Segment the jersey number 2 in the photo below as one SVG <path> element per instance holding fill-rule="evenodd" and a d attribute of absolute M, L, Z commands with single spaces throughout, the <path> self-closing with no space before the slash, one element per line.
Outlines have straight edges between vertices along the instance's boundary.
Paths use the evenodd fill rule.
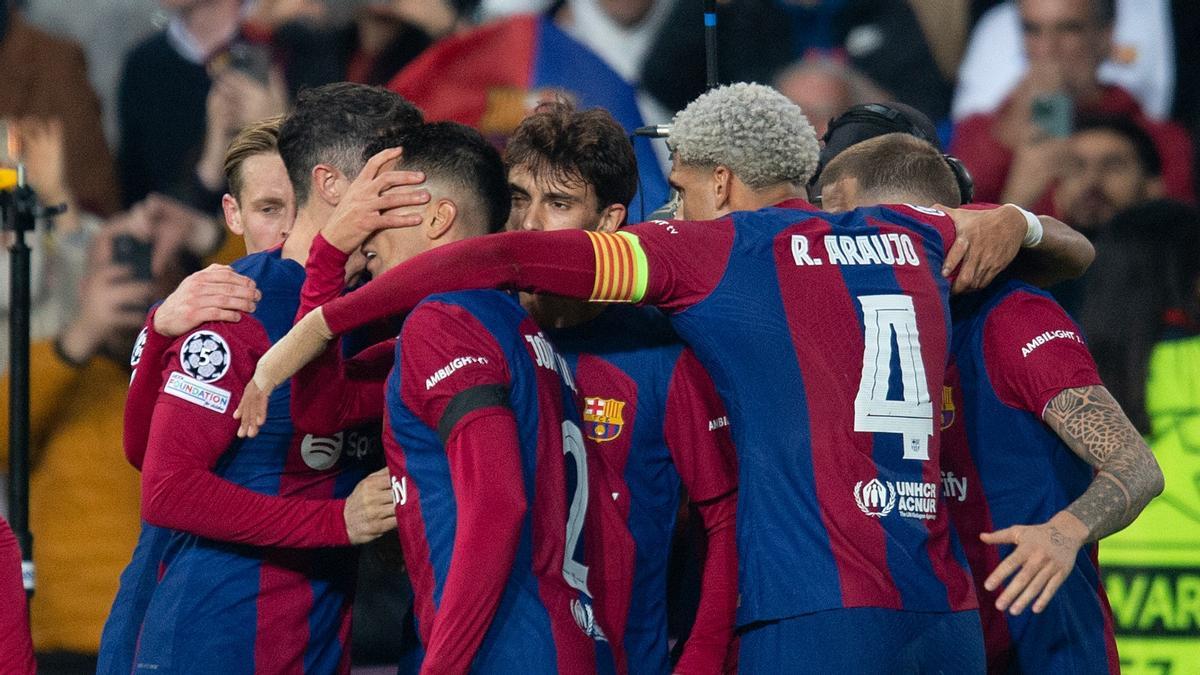
<path fill-rule="evenodd" d="M 933 411 L 919 339 L 916 314 L 911 296 L 897 294 L 859 296 L 865 329 L 863 363 L 859 389 L 855 401 L 855 432 L 896 433 L 903 435 L 904 459 L 929 460 L 928 443 L 934 431 Z M 898 367 L 903 393 L 903 399 L 889 399 L 888 394 L 895 361 Z"/>
<path fill-rule="evenodd" d="M 575 557 L 585 518 L 588 500 L 588 472 L 584 442 L 581 430 L 574 422 L 567 420 L 562 423 L 563 447 L 564 455 L 572 457 L 575 465 L 575 482 L 574 491 L 571 496 L 568 516 L 563 564 L 563 577 L 570 586 L 590 596 L 587 585 L 588 567 Z"/>

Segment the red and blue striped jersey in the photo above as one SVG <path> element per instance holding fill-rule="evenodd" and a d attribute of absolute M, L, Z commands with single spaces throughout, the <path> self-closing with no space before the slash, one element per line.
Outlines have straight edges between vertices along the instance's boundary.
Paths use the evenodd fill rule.
<path fill-rule="evenodd" d="M 1079 552 L 1074 569 L 1042 614 L 1026 611 L 1015 617 L 994 608 L 999 591 L 987 592 L 982 583 L 1013 547 L 986 545 L 978 535 L 1012 526 L 1044 523 L 1082 495 L 1092 481 L 1094 471 L 1041 421 L 1047 403 L 1065 389 L 1102 384 L 1079 327 L 1049 295 L 1021 282 L 1001 279 L 982 291 L 954 300 L 952 358 L 942 402 L 942 472 L 943 492 L 976 581 L 990 672 L 1062 672 L 1066 670 L 1115 673 L 1119 671 L 1110 609 L 1098 574 L 1097 545 L 1086 546 Z"/>
<path fill-rule="evenodd" d="M 399 534 L 413 588 L 418 631 L 425 649 L 423 672 L 464 672 L 591 673 L 605 648 L 600 641 L 588 595 L 589 571 L 585 564 L 583 526 L 589 497 L 586 452 L 579 426 L 573 380 L 566 364 L 514 297 L 492 290 L 433 295 L 408 314 L 397 345 L 396 362 L 386 386 L 385 450 L 392 480 Z"/>
<path fill-rule="evenodd" d="M 598 494 L 610 494 L 622 515 L 620 532 L 610 533 L 598 527 L 602 542 L 591 550 L 602 553 L 597 564 L 622 566 L 606 576 L 607 584 L 596 592 L 601 623 L 609 633 L 620 669 L 640 673 L 672 673 L 667 632 L 667 568 L 682 483 L 690 501 L 700 508 L 708 536 L 698 616 L 675 672 L 721 672 L 733 640 L 733 623 L 736 600 L 736 543 L 733 524 L 736 502 L 736 461 L 725 412 L 710 378 L 657 310 L 613 304 L 592 320 L 572 327 L 545 331 L 571 365 L 582 399 L 583 430 L 590 460 L 602 463 L 611 483 Z M 613 551 L 627 541 L 635 548 L 632 552 Z"/>
<path fill-rule="evenodd" d="M 129 563 L 121 574 L 118 590 L 103 628 L 98 656 L 97 672 L 104 675 L 133 672 L 133 664 L 146 611 L 156 588 L 163 569 L 162 564 L 164 554 L 173 534 L 171 530 L 157 527 L 143 522 L 138 540 Z"/>
<path fill-rule="evenodd" d="M 948 519 L 939 499 L 939 444 L 931 396 L 943 383 L 949 334 L 948 283 L 939 272 L 954 235 L 953 222 L 939 211 L 906 207 L 874 207 L 833 216 L 798 200 L 754 212 L 737 212 L 713 223 L 659 222 L 635 226 L 598 244 L 612 251 L 609 277 L 597 273 L 598 297 L 632 287 L 630 298 L 667 309 L 676 329 L 708 370 L 727 406 L 738 455 L 739 491 L 737 522 L 740 600 L 739 625 L 841 607 L 875 607 L 927 612 L 950 612 L 976 607 L 967 566 L 952 553 Z M 643 275 L 622 276 L 623 260 L 646 267 Z"/>
<path fill-rule="evenodd" d="M 940 448 L 932 396 L 944 383 L 949 338 L 948 283 L 939 272 L 955 234 L 951 219 L 938 211 L 901 206 L 868 208 L 837 215 L 821 212 L 799 199 L 754 212 L 737 212 L 714 222 L 659 221 L 631 226 L 615 234 L 575 231 L 500 234 L 447 245 L 397 266 L 366 287 L 324 306 L 324 319 L 335 334 L 405 310 L 430 292 L 481 286 L 511 288 L 603 302 L 640 302 L 661 307 L 711 376 L 726 405 L 738 454 L 739 488 L 737 523 L 740 598 L 739 625 L 846 607 L 874 607 L 927 612 L 950 612 L 975 608 L 976 600 L 966 562 L 954 554 L 946 512 L 940 501 Z"/>
<path fill-rule="evenodd" d="M 37 669 L 32 645 L 29 621 L 28 604 L 23 584 L 22 556 L 18 541 L 6 520 L 0 515 L 0 672 L 16 675 L 33 675 Z"/>
<path fill-rule="evenodd" d="M 97 672 L 105 675 L 131 673 L 145 612 L 161 575 L 163 554 L 172 535 L 171 531 L 143 523 L 131 560 L 121 574 L 118 590 L 102 631 L 98 656 Z M 142 331 L 135 342 L 130 361 L 132 371 L 125 409 L 123 444 L 127 460 L 140 471 L 143 463 L 153 410 L 161 387 L 162 357 L 173 341 L 154 330 L 155 305 L 149 313 Z"/>
<path fill-rule="evenodd" d="M 143 470 L 143 516 L 149 523 L 173 530 L 163 552 L 161 576 L 146 607 L 135 658 L 135 669 L 160 672 L 299 673 L 347 672 L 349 665 L 349 622 L 357 555 L 348 545 L 343 515 L 344 498 L 370 469 L 370 459 L 348 450 L 359 444 L 342 434 L 323 439 L 294 431 L 289 411 L 290 386 L 285 385 L 271 394 L 266 422 L 256 438 L 238 440 L 232 415 L 259 356 L 293 325 L 304 270 L 275 250 L 244 257 L 232 267 L 255 282 L 262 295 L 257 311 L 234 323 L 209 323 L 176 340 L 161 356 L 161 386 L 150 427 Z"/>

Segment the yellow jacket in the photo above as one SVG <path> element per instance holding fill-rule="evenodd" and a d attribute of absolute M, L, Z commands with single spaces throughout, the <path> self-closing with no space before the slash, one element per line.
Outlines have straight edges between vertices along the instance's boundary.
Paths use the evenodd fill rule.
<path fill-rule="evenodd" d="M 120 573 L 129 560 L 140 528 L 140 476 L 125 460 L 122 447 L 123 413 L 129 378 L 129 369 L 104 357 L 95 357 L 84 368 L 75 368 L 58 356 L 50 340 L 31 345 L 31 435 L 30 522 L 33 535 L 37 585 L 31 608 L 31 626 L 36 649 L 97 653 L 104 623 L 117 589 Z M 0 380 L 0 472 L 8 472 L 8 375 Z"/>
<path fill-rule="evenodd" d="M 1151 422 L 1151 435 L 1147 439 L 1165 476 L 1165 489 L 1130 526 L 1100 542 L 1101 573 L 1114 615 L 1122 672 L 1126 675 L 1148 675 L 1168 672 L 1172 675 L 1200 675 L 1200 336 L 1161 341 L 1152 352 L 1147 385 L 1146 409 Z"/>

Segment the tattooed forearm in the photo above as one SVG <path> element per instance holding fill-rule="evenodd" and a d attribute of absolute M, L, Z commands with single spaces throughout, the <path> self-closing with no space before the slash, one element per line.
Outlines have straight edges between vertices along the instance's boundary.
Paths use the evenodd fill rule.
<path fill-rule="evenodd" d="M 1098 470 L 1090 486 L 1068 509 L 1089 528 L 1088 542 L 1095 541 L 1123 528 L 1132 522 L 1150 500 L 1162 491 L 1163 477 L 1155 459 L 1144 441 L 1107 390 L 1100 385 L 1065 390 L 1049 402 L 1044 414 L 1044 420 L 1074 452 Z"/>

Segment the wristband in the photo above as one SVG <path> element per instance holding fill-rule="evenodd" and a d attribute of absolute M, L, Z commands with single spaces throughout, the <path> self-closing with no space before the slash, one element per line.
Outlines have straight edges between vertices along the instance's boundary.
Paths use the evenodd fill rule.
<path fill-rule="evenodd" d="M 1022 242 L 1022 248 L 1029 248 L 1036 247 L 1042 240 L 1044 233 L 1044 228 L 1038 216 L 1027 210 L 1010 202 L 1007 206 L 1011 206 L 1017 209 L 1024 216 L 1027 226 L 1026 234 Z"/>

